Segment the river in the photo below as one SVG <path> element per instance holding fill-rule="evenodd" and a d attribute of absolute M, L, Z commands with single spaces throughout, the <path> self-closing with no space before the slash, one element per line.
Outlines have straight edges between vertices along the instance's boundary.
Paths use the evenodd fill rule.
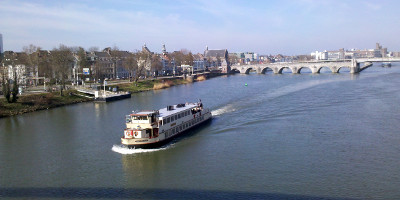
<path fill-rule="evenodd" d="M 393 64 L 391 68 L 383 68 L 376 64 L 358 74 L 353 75 L 343 70 L 337 74 L 328 73 L 312 74 L 306 70 L 299 74 L 285 73 L 281 75 L 267 74 L 231 75 L 185 85 L 181 85 L 162 90 L 133 94 L 132 98 L 106 104 L 84 103 L 0 119 L 0 197 L 22 199 L 31 198 L 52 199 L 56 198 L 173 199 L 283 199 L 291 198 L 304 199 L 400 199 L 400 167 L 400 64 Z M 165 146 L 154 150 L 130 150 L 120 146 L 120 138 L 123 134 L 124 116 L 134 110 L 149 110 L 161 108 L 171 104 L 199 101 L 211 109 L 214 116 L 212 121 Z"/>

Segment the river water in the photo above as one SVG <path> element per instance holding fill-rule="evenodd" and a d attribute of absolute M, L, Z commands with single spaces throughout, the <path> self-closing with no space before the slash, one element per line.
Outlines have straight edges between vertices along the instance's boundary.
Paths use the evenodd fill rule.
<path fill-rule="evenodd" d="M 327 73 L 313 74 L 306 70 L 297 75 L 286 73 L 281 75 L 267 74 L 234 75 L 215 78 L 206 81 L 172 87 L 168 89 L 134 94 L 130 99 L 105 104 L 84 103 L 0 119 L 0 197 L 21 199 L 32 198 L 52 199 L 56 198 L 173 199 L 285 199 L 289 198 L 306 199 L 400 199 L 400 65 L 393 64 L 392 68 L 383 68 L 377 64 L 354 76 L 343 70 L 338 74 Z M 165 146 L 154 150 L 130 150 L 120 146 L 120 138 L 123 134 L 124 116 L 134 110 L 145 110 L 158 109 L 171 104 L 199 101 L 211 109 L 214 116 L 212 121 Z"/>

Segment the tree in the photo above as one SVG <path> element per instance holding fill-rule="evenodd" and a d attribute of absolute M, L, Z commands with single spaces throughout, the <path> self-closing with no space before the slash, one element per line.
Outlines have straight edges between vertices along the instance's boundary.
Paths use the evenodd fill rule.
<path fill-rule="evenodd" d="M 74 58 L 72 54 L 71 49 L 66 46 L 62 44 L 60 44 L 59 48 L 54 48 L 51 54 L 52 62 L 57 72 L 56 76 L 57 75 L 61 80 L 61 84 L 62 84 L 60 92 L 61 95 L 63 95 L 63 89 L 65 89 L 65 86 L 66 80 L 71 71 L 73 64 Z"/>
<path fill-rule="evenodd" d="M 135 55 L 132 53 L 129 54 L 129 55 L 123 63 L 123 67 L 128 71 L 130 75 L 129 76 L 129 81 L 131 82 L 133 78 L 135 73 L 136 73 L 138 69 L 138 64 Z"/>
<path fill-rule="evenodd" d="M 117 68 L 121 65 L 117 65 L 122 63 L 121 62 L 123 61 L 122 55 L 123 57 L 123 51 L 122 53 L 116 45 L 114 45 L 113 48 L 108 48 L 109 52 L 108 53 L 110 54 L 112 62 L 113 62 L 114 78 L 116 78 L 117 74 Z"/>
<path fill-rule="evenodd" d="M 52 57 L 50 52 L 41 50 L 39 47 L 37 51 L 38 55 L 38 76 L 43 77 L 47 77 L 52 78 L 54 74 L 54 71 L 52 65 Z"/>
<path fill-rule="evenodd" d="M 82 72 L 83 68 L 90 68 L 88 67 L 92 64 L 88 61 L 86 52 L 84 48 L 83 47 L 79 47 L 77 52 L 78 60 L 78 66 L 79 66 L 77 70 L 80 72 Z"/>
<path fill-rule="evenodd" d="M 18 92 L 18 81 L 17 74 L 14 70 L 14 76 L 13 87 L 12 94 L 12 98 L 11 102 L 14 103 L 17 101 L 18 97 L 17 98 Z"/>
<path fill-rule="evenodd" d="M 151 71 L 155 72 L 156 77 L 157 76 L 159 71 L 161 71 L 163 66 L 162 65 L 161 60 L 159 56 L 160 55 L 154 55 L 156 54 L 152 55 L 151 60 Z"/>
<path fill-rule="evenodd" d="M 4 74 L 8 73 L 9 74 L 7 69 L 10 65 L 11 66 L 10 70 L 14 70 L 16 64 L 17 58 L 17 54 L 11 51 L 8 51 L 8 52 L 4 54 L 4 58 L 3 62 L 4 66 L 3 71 L 3 92 L 4 96 L 7 100 L 8 103 L 11 103 L 11 98 L 10 100 L 11 95 L 10 84 L 10 79 Z"/>
<path fill-rule="evenodd" d="M 192 66 L 193 66 L 194 58 L 193 59 L 193 55 L 190 51 L 186 56 L 185 54 L 184 60 L 185 64 Z"/>
<path fill-rule="evenodd" d="M 239 58 L 235 55 L 229 55 L 228 58 L 230 64 L 235 64 L 239 62 Z"/>
<path fill-rule="evenodd" d="M 27 67 L 27 69 L 28 73 L 32 73 L 33 76 L 36 76 L 37 79 L 39 75 L 39 71 L 40 55 L 40 50 L 41 48 L 36 46 L 32 44 L 28 45 L 30 46 L 25 46 L 24 45 L 23 50 L 27 56 L 27 58 L 23 64 Z M 36 83 L 37 85 L 37 82 Z"/>
<path fill-rule="evenodd" d="M 175 64 L 176 66 L 180 66 L 181 65 L 183 60 L 184 60 L 185 55 L 180 51 L 176 51 L 172 53 L 171 52 L 171 57 L 175 60 Z"/>
<path fill-rule="evenodd" d="M 2 78 L 3 82 L 2 80 L 2 90 L 3 94 L 7 101 L 8 102 L 10 103 L 10 92 L 11 92 L 10 90 L 9 81 L 6 77 L 5 75 L 6 71 L 7 70 L 3 69 Z"/>
<path fill-rule="evenodd" d="M 92 47 L 91 47 L 87 50 L 90 52 L 92 52 L 99 51 L 99 47 L 94 46 Z"/>

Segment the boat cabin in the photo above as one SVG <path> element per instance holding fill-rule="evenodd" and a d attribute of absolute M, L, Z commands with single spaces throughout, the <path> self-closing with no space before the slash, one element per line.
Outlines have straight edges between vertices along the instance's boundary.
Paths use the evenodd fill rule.
<path fill-rule="evenodd" d="M 131 114 L 126 116 L 126 123 L 139 124 L 152 124 L 156 122 L 157 121 L 157 117 L 159 114 L 159 112 L 157 111 L 142 111 L 137 113 Z"/>

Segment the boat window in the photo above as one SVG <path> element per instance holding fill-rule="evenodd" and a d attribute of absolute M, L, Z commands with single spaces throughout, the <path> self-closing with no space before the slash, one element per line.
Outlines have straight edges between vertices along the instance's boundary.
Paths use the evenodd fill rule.
<path fill-rule="evenodd" d="M 131 121 L 132 120 L 130 115 L 126 115 L 126 123 L 130 123 Z"/>
<path fill-rule="evenodd" d="M 175 119 L 173 115 L 171 118 L 171 122 L 173 122 Z"/>
<path fill-rule="evenodd" d="M 148 120 L 148 117 L 146 116 L 133 116 L 133 120 Z"/>
<path fill-rule="evenodd" d="M 175 120 L 179 119 L 178 118 L 177 114 L 176 116 L 175 114 Z"/>
<path fill-rule="evenodd" d="M 178 117 L 178 119 L 181 118 L 181 114 L 179 112 Z"/>

